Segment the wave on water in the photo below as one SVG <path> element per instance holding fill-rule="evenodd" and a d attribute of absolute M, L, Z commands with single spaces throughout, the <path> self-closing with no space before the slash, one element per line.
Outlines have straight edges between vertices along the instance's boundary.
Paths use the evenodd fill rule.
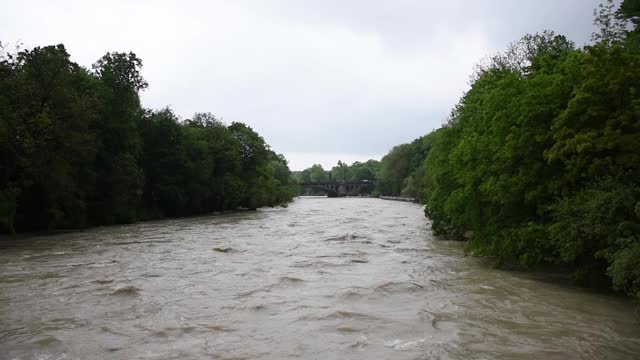
<path fill-rule="evenodd" d="M 417 248 L 413 247 L 409 248 L 403 247 L 397 247 L 393 249 L 395 252 L 402 253 L 415 252 L 419 253 L 423 253 L 432 252 L 427 248 Z"/>
<path fill-rule="evenodd" d="M 306 282 L 305 280 L 299 278 L 284 276 L 279 278 L 278 282 L 268 285 L 264 286 L 238 294 L 237 298 L 247 297 L 260 292 L 270 292 L 277 288 L 283 289 L 282 288 L 294 287 Z"/>
<path fill-rule="evenodd" d="M 119 246 L 132 245 L 143 244 L 152 245 L 156 243 L 171 243 L 174 241 L 170 240 L 142 240 L 138 241 L 127 241 L 113 242 L 107 243 L 104 245 L 111 246 Z"/>
<path fill-rule="evenodd" d="M 258 305 L 253 305 L 249 307 L 249 310 L 256 312 L 258 311 L 262 311 L 267 309 L 267 306 L 263 304 L 256 304 Z"/>
<path fill-rule="evenodd" d="M 238 329 L 218 324 L 182 324 L 184 325 L 172 326 L 168 326 L 156 329 L 147 328 L 146 330 L 150 332 L 153 336 L 161 338 L 175 338 L 187 335 L 200 334 L 210 334 L 213 332 L 233 332 L 238 331 Z"/>
<path fill-rule="evenodd" d="M 305 280 L 298 278 L 285 276 L 280 278 L 278 283 L 281 284 L 296 284 L 300 283 L 305 282 Z"/>
<path fill-rule="evenodd" d="M 67 254 L 66 252 L 62 251 L 60 252 L 54 252 L 38 254 L 26 255 L 21 257 L 20 260 L 25 261 L 33 260 L 37 260 L 43 258 L 57 256 L 62 256 Z"/>
<path fill-rule="evenodd" d="M 364 348 L 370 344 L 368 337 L 366 335 L 362 335 L 353 345 L 352 343 L 351 347 L 359 350 L 363 350 Z"/>
<path fill-rule="evenodd" d="M 319 268 L 332 267 L 337 267 L 346 265 L 343 261 L 338 262 L 322 261 L 304 260 L 306 261 L 300 261 L 290 265 L 291 267 L 300 268 L 315 267 Z"/>
<path fill-rule="evenodd" d="M 22 277 L 2 277 L 4 278 L 0 278 L 0 284 L 5 284 L 18 283 L 26 280 Z"/>
<path fill-rule="evenodd" d="M 113 282 L 115 280 L 111 279 L 96 279 L 91 282 L 93 282 L 99 284 L 108 284 Z"/>
<path fill-rule="evenodd" d="M 416 282 L 402 281 L 389 281 L 379 285 L 374 288 L 374 292 L 380 292 L 388 294 L 392 294 L 405 292 L 414 292 L 420 290 L 422 290 L 426 287 Z"/>
<path fill-rule="evenodd" d="M 431 321 L 431 323 L 432 327 L 436 330 L 441 330 L 438 324 L 445 319 L 446 315 L 445 314 L 437 313 L 425 309 L 421 309 L 418 313 L 420 317 Z"/>
<path fill-rule="evenodd" d="M 323 241 L 328 242 L 329 242 L 352 241 L 364 237 L 359 235 L 348 233 L 342 235 L 329 237 L 330 238 L 323 239 Z"/>
<path fill-rule="evenodd" d="M 100 327 L 100 330 L 106 333 L 110 333 L 109 334 L 121 336 L 128 337 L 129 335 L 122 331 L 118 331 L 104 325 Z"/>
<path fill-rule="evenodd" d="M 349 319 L 370 320 L 381 320 L 377 316 L 357 312 L 340 310 L 337 310 L 318 318 L 318 320 L 322 320 L 345 319 Z"/>
<path fill-rule="evenodd" d="M 112 295 L 127 296 L 133 296 L 138 295 L 141 289 L 132 285 L 127 285 L 129 286 L 124 286 L 116 288 L 111 294 Z"/>
<path fill-rule="evenodd" d="M 346 290 L 339 295 L 340 298 L 346 300 L 356 300 L 361 298 L 367 295 L 369 295 L 368 293 L 360 292 L 353 290 Z"/>
<path fill-rule="evenodd" d="M 215 331 L 218 332 L 232 332 L 237 331 L 237 329 L 229 327 L 223 325 L 213 324 L 200 324 L 198 325 L 209 330 Z"/>
<path fill-rule="evenodd" d="M 359 332 L 363 330 L 363 329 L 352 327 L 354 326 L 344 325 L 340 325 L 336 327 L 337 332 L 338 331 L 348 333 L 355 332 Z"/>
<path fill-rule="evenodd" d="M 385 346 L 388 347 L 401 351 L 411 350 L 417 347 L 418 347 L 426 341 L 425 339 L 421 339 L 413 341 L 403 341 L 399 339 L 389 342 L 385 343 Z"/>
<path fill-rule="evenodd" d="M 49 335 L 47 335 L 33 342 L 35 344 L 43 346 L 49 346 L 55 343 L 61 343 L 61 341 L 57 338 L 53 336 Z"/>
<path fill-rule="evenodd" d="M 351 263 L 367 263 L 370 262 L 366 259 L 353 259 L 352 258 Z"/>

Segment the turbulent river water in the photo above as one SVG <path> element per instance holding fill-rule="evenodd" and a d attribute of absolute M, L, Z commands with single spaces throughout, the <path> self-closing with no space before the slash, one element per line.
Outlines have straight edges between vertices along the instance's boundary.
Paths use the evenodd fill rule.
<path fill-rule="evenodd" d="M 284 208 L 98 228 L 75 233 L 27 238 L 0 244 L 0 359 L 638 359 L 640 355 L 640 326 L 630 301 L 573 287 L 548 274 L 507 272 L 493 269 L 489 260 L 464 257 L 461 244 L 433 239 L 420 205 L 364 198 L 301 198 Z"/>

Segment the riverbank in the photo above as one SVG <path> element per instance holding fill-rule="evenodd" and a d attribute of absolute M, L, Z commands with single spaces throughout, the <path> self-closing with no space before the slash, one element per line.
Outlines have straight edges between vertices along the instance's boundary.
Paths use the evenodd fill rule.
<path fill-rule="evenodd" d="M 250 212 L 254 212 L 260 209 L 271 207 L 257 208 L 259 209 L 238 208 L 233 210 L 215 211 L 209 213 L 179 216 L 152 217 L 140 219 L 134 222 L 126 223 L 117 223 L 105 225 L 98 225 L 74 228 L 45 230 L 28 232 L 21 232 L 17 233 L 13 236 L 7 233 L 0 233 L 0 244 L 7 242 L 35 237 L 52 236 L 74 233 L 93 229 L 117 227 L 140 224 L 185 219 L 194 219 L 204 217 L 227 215 L 238 213 Z"/>
<path fill-rule="evenodd" d="M 418 203 L 418 200 L 415 198 L 407 197 L 387 196 L 379 196 L 380 199 L 385 200 L 400 201 L 407 202 Z"/>

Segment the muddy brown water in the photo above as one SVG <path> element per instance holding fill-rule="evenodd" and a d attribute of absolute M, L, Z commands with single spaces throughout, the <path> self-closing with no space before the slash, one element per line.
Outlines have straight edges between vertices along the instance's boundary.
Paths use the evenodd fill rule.
<path fill-rule="evenodd" d="M 495 270 L 487 260 L 464 257 L 460 243 L 434 240 L 420 205 L 374 199 L 300 198 L 286 208 L 97 228 L 75 233 L 28 238 L 0 245 L 0 359 L 636 359 L 640 358 L 640 327 L 632 304 L 626 299 L 592 292 L 567 285 L 550 275 Z"/>

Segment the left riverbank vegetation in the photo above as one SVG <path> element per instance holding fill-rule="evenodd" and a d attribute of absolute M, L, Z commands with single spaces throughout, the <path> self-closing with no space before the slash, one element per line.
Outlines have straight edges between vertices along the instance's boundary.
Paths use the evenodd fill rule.
<path fill-rule="evenodd" d="M 375 174 L 379 193 L 398 196 L 416 197 L 422 202 L 435 234 L 466 240 L 466 253 L 482 256 L 493 256 L 501 267 L 529 269 L 552 264 L 570 269 L 574 281 L 584 286 L 613 289 L 640 300 L 640 0 L 624 0 L 619 8 L 614 1 L 605 1 L 595 12 L 595 23 L 600 29 L 593 34 L 592 43 L 580 48 L 563 36 L 550 31 L 525 36 L 500 53 L 478 65 L 471 79 L 471 87 L 462 97 L 441 128 L 410 143 L 394 147 L 382 160 Z"/>
<path fill-rule="evenodd" d="M 134 53 L 107 53 L 89 69 L 73 63 L 63 44 L 29 49 L 0 50 L 0 230 L 4 232 L 53 230 L 133 222 L 140 220 L 202 214 L 217 211 L 285 205 L 298 191 L 284 157 L 272 151 L 261 136 L 245 124 L 237 122 L 227 125 L 210 113 L 197 113 L 190 119 L 182 120 L 168 108 L 157 110 L 143 109 L 139 94 L 148 86 L 141 74 L 142 62 Z"/>

